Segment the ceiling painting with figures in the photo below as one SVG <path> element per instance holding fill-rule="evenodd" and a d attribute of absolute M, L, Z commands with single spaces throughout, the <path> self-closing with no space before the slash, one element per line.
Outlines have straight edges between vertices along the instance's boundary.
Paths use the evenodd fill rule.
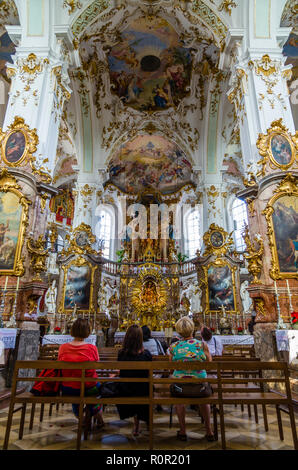
<path fill-rule="evenodd" d="M 108 55 L 111 83 L 111 88 L 119 97 L 125 105 L 144 111 L 155 111 L 178 105 L 180 100 L 187 95 L 190 82 L 192 66 L 190 50 L 186 48 L 173 27 L 164 19 L 157 17 L 152 17 L 148 22 L 148 18 L 139 18 L 133 21 L 121 34 L 121 41 L 112 47 Z"/>
<path fill-rule="evenodd" d="M 109 163 L 109 169 L 110 181 L 125 192 L 137 193 L 142 189 L 149 187 L 154 187 L 155 189 L 164 193 L 169 193 L 174 191 L 191 181 L 192 166 L 183 151 L 174 143 L 169 141 L 163 137 L 158 135 L 140 135 L 131 141 L 127 142 L 120 147 Z"/>

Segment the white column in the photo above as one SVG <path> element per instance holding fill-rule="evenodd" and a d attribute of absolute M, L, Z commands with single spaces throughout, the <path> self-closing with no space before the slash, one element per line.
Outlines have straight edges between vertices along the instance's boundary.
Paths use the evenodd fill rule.
<path fill-rule="evenodd" d="M 36 167 L 42 166 L 51 176 L 53 171 L 61 116 L 65 99 L 69 99 L 71 92 L 68 86 L 67 62 L 64 54 L 61 40 L 57 40 L 54 30 L 53 19 L 53 11 L 56 5 L 50 0 L 24 0 L 18 4 L 21 21 L 21 26 L 10 26 L 6 28 L 13 39 L 18 42 L 13 64 L 8 66 L 8 74 L 12 80 L 7 109 L 3 127 L 5 131 L 13 122 L 16 115 L 22 117 L 30 128 L 36 128 L 39 139 L 39 143 L 36 155 Z"/>

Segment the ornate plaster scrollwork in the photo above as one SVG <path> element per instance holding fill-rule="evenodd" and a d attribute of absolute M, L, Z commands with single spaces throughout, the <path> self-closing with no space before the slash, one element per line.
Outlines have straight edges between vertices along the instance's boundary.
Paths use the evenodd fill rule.
<path fill-rule="evenodd" d="M 257 59 L 249 61 L 248 66 L 265 82 L 267 90 L 267 94 L 259 93 L 259 97 L 258 101 L 260 110 L 263 108 L 263 104 L 266 99 L 269 103 L 272 109 L 274 109 L 276 104 L 276 100 L 281 103 L 284 109 L 287 109 L 285 100 L 281 93 L 275 93 L 274 90 L 280 79 L 280 74 L 287 77 L 290 72 L 290 69 L 282 68 L 282 64 L 281 60 L 272 60 L 268 54 L 265 54 L 261 59 Z"/>
<path fill-rule="evenodd" d="M 223 11 L 223 10 L 229 14 L 231 17 L 232 9 L 237 7 L 237 4 L 232 0 L 223 0 L 219 6 L 218 9 L 219 11 Z"/>
<path fill-rule="evenodd" d="M 68 8 L 70 10 L 68 11 L 69 15 L 70 15 L 76 11 L 77 9 L 81 9 L 82 8 L 82 4 L 80 1 L 76 0 L 64 0 L 63 6 L 64 8 Z"/>
<path fill-rule="evenodd" d="M 242 121 L 243 122 L 244 115 L 245 111 L 244 98 L 247 88 L 247 84 L 248 78 L 246 71 L 242 68 L 238 67 L 232 80 L 232 87 L 228 93 L 228 97 L 229 101 L 235 105 L 235 109 Z"/>
<path fill-rule="evenodd" d="M 83 255 L 84 254 L 98 254 L 91 246 L 96 242 L 96 238 L 93 234 L 90 226 L 84 223 L 83 222 L 80 226 L 76 227 L 71 236 L 67 235 L 66 238 L 67 242 L 67 246 L 60 252 L 62 256 L 73 254 Z"/>
<path fill-rule="evenodd" d="M 248 263 L 248 271 L 253 275 L 253 279 L 252 284 L 259 284 L 262 282 L 258 279 L 258 275 L 261 273 L 262 267 L 262 259 L 264 251 L 264 243 L 259 234 L 255 235 L 253 243 L 251 240 L 248 227 L 247 225 L 243 233 L 243 237 L 245 241 L 246 247 L 246 252 L 244 256 Z"/>
<path fill-rule="evenodd" d="M 26 84 L 25 91 L 29 91 L 30 85 L 34 82 L 36 78 L 43 70 L 45 65 L 50 63 L 47 58 L 43 59 L 37 57 L 34 53 L 30 53 L 27 58 L 23 59 L 19 58 L 17 62 L 18 67 L 20 72 L 20 77 L 22 81 Z"/>
<path fill-rule="evenodd" d="M 41 234 L 36 241 L 30 237 L 27 241 L 27 247 L 28 251 L 31 256 L 31 267 L 36 276 L 32 281 L 42 281 L 40 274 L 46 270 L 46 262 L 48 254 L 48 250 L 45 249 L 45 245 L 46 241 Z"/>

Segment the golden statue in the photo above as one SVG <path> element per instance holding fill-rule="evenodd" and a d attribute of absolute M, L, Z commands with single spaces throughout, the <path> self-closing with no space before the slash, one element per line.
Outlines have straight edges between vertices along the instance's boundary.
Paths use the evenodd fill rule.
<path fill-rule="evenodd" d="M 150 281 L 147 281 L 144 286 L 141 295 L 141 301 L 142 301 L 146 304 L 150 304 L 152 305 L 158 302 L 158 296 L 154 282 Z"/>

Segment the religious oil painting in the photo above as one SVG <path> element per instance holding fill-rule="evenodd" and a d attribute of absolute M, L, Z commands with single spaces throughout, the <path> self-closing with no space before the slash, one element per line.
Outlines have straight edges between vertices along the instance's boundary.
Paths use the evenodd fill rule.
<path fill-rule="evenodd" d="M 163 137 L 158 135 L 140 135 L 131 141 L 124 143 L 113 157 L 109 164 L 109 169 L 110 181 L 123 191 L 129 193 L 139 192 L 145 188 L 152 187 L 163 193 L 170 193 L 179 189 L 183 186 L 191 181 L 192 166 L 183 151 L 174 143 L 169 141 Z"/>
<path fill-rule="evenodd" d="M 214 266 L 210 265 L 208 269 L 208 285 L 209 307 L 209 311 L 216 311 L 221 310 L 223 306 L 226 311 L 235 311 L 235 303 L 233 283 L 233 275 L 231 270 L 228 265 L 222 266 Z"/>
<path fill-rule="evenodd" d="M 78 310 L 88 311 L 90 303 L 91 279 L 91 274 L 92 270 L 90 266 L 87 265 L 83 266 L 75 266 L 73 265 L 68 268 L 67 273 L 65 291 L 64 306 L 64 310 L 73 310 L 76 306 Z"/>
<path fill-rule="evenodd" d="M 298 197 L 294 195 L 292 196 L 283 196 L 277 199 L 273 204 L 274 211 L 272 217 L 274 233 L 274 237 L 276 254 L 279 266 L 280 273 L 292 273 L 297 274 L 298 270 Z"/>
<path fill-rule="evenodd" d="M 0 272 L 7 271 L 13 271 L 16 263 L 16 256 L 20 232 L 23 208 L 19 201 L 19 197 L 13 193 L 7 191 L 7 193 L 0 191 Z"/>
<path fill-rule="evenodd" d="M 292 164 L 294 159 L 294 154 L 290 143 L 287 138 L 283 135 L 276 135 L 278 134 L 272 136 L 270 146 L 271 152 L 273 159 L 273 163 L 277 166 L 281 167 L 285 166 L 286 167 Z"/>
<path fill-rule="evenodd" d="M 10 63 L 12 64 L 13 62 L 12 56 L 14 55 L 16 50 L 14 44 L 9 36 L 7 32 L 6 32 L 1 35 L 0 40 L 0 75 L 4 77 L 7 81 L 8 80 L 7 73 L 7 64 Z"/>
<path fill-rule="evenodd" d="M 121 34 L 121 41 L 113 46 L 109 52 L 108 59 L 112 89 L 126 105 L 142 111 L 153 111 L 166 109 L 178 105 L 180 100 L 185 97 L 188 93 L 190 83 L 192 64 L 190 49 L 185 47 L 174 28 L 164 19 L 159 17 L 146 17 L 132 21 L 129 25 Z"/>
<path fill-rule="evenodd" d="M 10 134 L 6 142 L 5 146 L 4 155 L 6 162 L 10 165 L 16 165 L 21 163 L 25 151 L 26 145 L 26 140 L 25 136 L 22 131 L 18 131 Z"/>

